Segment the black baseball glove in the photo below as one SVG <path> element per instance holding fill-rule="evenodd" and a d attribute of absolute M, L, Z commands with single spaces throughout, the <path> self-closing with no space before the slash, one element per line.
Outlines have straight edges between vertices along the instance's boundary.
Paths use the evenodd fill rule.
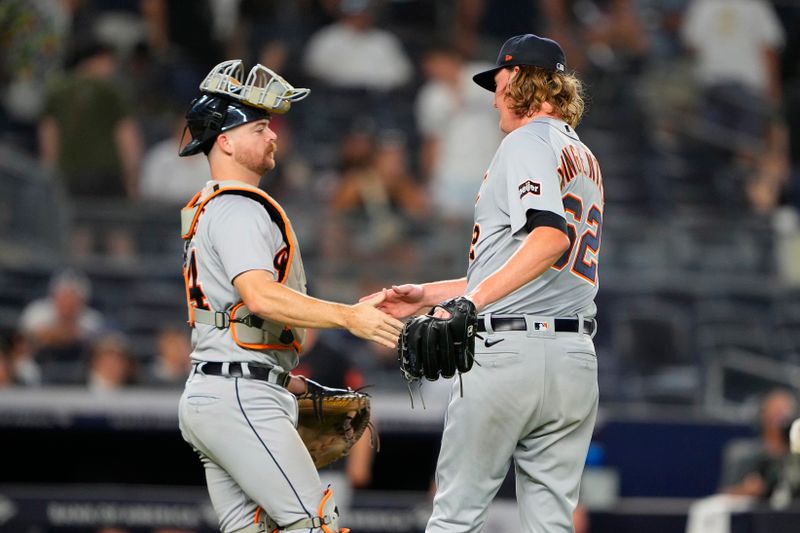
<path fill-rule="evenodd" d="M 474 303 L 466 297 L 458 297 L 437 305 L 426 315 L 417 317 L 408 322 L 401 333 L 398 345 L 398 354 L 401 371 L 408 381 L 416 381 L 424 377 L 432 382 L 440 377 L 450 378 L 457 372 L 468 372 L 474 364 L 475 336 L 477 325 L 477 315 Z M 433 316 L 437 308 L 443 309 L 450 314 L 449 318 L 437 318 Z"/>

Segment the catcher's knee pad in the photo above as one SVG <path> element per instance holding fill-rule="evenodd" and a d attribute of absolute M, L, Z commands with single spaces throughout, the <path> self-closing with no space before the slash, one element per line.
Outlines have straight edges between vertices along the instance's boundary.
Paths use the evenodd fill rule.
<path fill-rule="evenodd" d="M 333 495 L 333 491 L 329 486 L 325 491 L 322 499 L 317 510 L 317 515 L 309 518 L 304 518 L 290 524 L 281 526 L 274 521 L 265 513 L 256 524 L 235 532 L 236 533 L 271 533 L 288 532 L 296 530 L 306 530 L 320 531 L 323 533 L 349 533 L 349 529 L 345 528 L 340 529 L 338 526 L 338 512 Z M 261 529 L 249 529 L 254 526 Z"/>

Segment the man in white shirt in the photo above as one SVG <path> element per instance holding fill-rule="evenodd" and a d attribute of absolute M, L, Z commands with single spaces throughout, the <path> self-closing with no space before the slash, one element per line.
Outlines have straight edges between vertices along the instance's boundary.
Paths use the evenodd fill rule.
<path fill-rule="evenodd" d="M 446 47 L 436 47 L 429 50 L 423 61 L 423 69 L 428 80 L 418 93 L 415 105 L 418 129 L 423 139 L 422 156 L 423 170 L 428 180 L 437 212 L 447 218 L 472 219 L 474 201 L 478 191 L 478 185 L 474 179 L 475 169 L 487 168 L 503 136 L 497 126 L 497 114 L 491 106 L 492 96 L 472 82 L 471 73 L 490 68 L 485 64 L 465 63 L 458 50 Z"/>
<path fill-rule="evenodd" d="M 733 83 L 741 85 L 762 96 L 768 96 L 774 103 L 780 95 L 779 70 L 779 53 L 785 42 L 784 32 L 772 6 L 763 0 L 693 0 L 686 14 L 682 29 L 682 37 L 685 43 L 696 54 L 696 69 L 698 81 L 705 87 Z"/>
<path fill-rule="evenodd" d="M 306 50 L 304 62 L 308 73 L 330 86 L 343 89 L 362 89 L 384 91 L 398 88 L 410 81 L 413 71 L 413 67 L 398 38 L 390 32 L 374 27 L 368 0 L 344 0 L 340 7 L 342 16 L 339 21 L 321 29 L 311 37 Z"/>
<path fill-rule="evenodd" d="M 181 139 L 184 133 L 185 121 L 181 116 L 176 122 L 173 136 L 156 144 L 146 152 L 143 162 L 140 189 L 141 199 L 183 205 L 212 178 L 207 163 L 200 158 L 182 158 L 178 155 Z"/>
<path fill-rule="evenodd" d="M 86 306 L 90 295 L 90 283 L 86 277 L 74 271 L 64 271 L 53 276 L 50 284 L 48 297 L 33 301 L 23 310 L 20 320 L 20 330 L 33 345 L 34 350 L 45 348 L 62 348 L 87 342 L 101 331 L 104 325 L 104 319 L 99 312 Z"/>

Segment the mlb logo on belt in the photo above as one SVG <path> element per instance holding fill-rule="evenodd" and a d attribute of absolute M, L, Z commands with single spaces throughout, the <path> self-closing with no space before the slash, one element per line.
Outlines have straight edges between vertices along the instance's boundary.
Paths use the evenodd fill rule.
<path fill-rule="evenodd" d="M 541 194 L 541 185 L 539 182 L 535 182 L 531 180 L 527 180 L 519 185 L 520 200 L 526 195 L 531 194 L 537 196 Z"/>
<path fill-rule="evenodd" d="M 549 326 L 547 322 L 535 322 L 534 321 L 533 326 L 534 331 L 547 331 Z"/>

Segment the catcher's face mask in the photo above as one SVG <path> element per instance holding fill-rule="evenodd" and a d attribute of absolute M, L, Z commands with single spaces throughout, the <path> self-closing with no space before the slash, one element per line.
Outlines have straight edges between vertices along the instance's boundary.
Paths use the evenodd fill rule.
<path fill-rule="evenodd" d="M 292 103 L 303 99 L 311 92 L 307 88 L 297 89 L 276 73 L 260 64 L 252 68 L 245 80 L 242 60 L 229 60 L 214 67 L 199 86 L 203 94 L 192 102 L 186 117 L 192 140 L 180 150 L 179 156 L 193 155 L 202 151 L 207 153 L 216 138 L 220 133 L 249 122 L 268 118 L 273 114 L 282 114 L 288 111 Z"/>
<path fill-rule="evenodd" d="M 278 74 L 266 67 L 259 64 L 252 68 L 245 79 L 243 79 L 244 68 L 241 60 L 230 60 L 221 63 L 212 69 L 200 85 L 201 92 L 213 94 L 221 94 L 249 106 L 261 109 L 271 114 L 282 114 L 288 111 L 292 103 L 303 99 L 310 93 L 310 89 L 304 88 L 295 88 Z"/>

